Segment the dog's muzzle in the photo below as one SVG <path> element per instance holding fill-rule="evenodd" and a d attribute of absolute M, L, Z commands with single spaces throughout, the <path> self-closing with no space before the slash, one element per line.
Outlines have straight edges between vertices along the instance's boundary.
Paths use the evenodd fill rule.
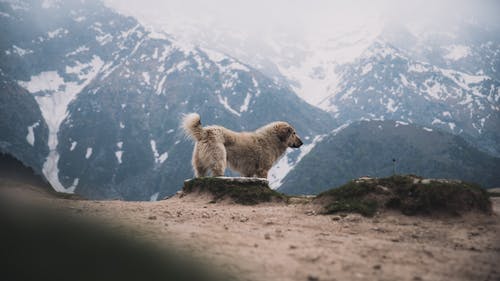
<path fill-rule="evenodd" d="M 297 141 L 293 143 L 291 147 L 294 148 L 298 148 L 303 145 L 303 142 L 299 139 L 297 139 Z"/>

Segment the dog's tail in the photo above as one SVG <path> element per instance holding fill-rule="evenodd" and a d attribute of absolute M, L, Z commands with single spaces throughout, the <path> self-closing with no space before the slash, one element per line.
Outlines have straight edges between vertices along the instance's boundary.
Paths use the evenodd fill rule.
<path fill-rule="evenodd" d="M 203 127 L 202 127 L 199 114 L 195 113 L 189 113 L 191 114 L 184 115 L 182 122 L 182 126 L 186 135 L 190 137 L 194 140 L 199 141 L 202 139 L 203 131 Z"/>

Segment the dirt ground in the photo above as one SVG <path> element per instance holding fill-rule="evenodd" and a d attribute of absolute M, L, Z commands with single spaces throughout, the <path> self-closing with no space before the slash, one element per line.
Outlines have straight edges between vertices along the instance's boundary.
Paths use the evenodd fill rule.
<path fill-rule="evenodd" d="M 297 201 L 290 204 L 263 204 L 255 206 L 244 206 L 227 203 L 210 203 L 209 197 L 192 194 L 181 198 L 177 196 L 163 201 L 152 202 L 93 201 L 58 199 L 46 197 L 36 199 L 63 212 L 78 216 L 98 218 L 115 229 L 149 241 L 159 246 L 175 244 L 183 250 L 205 258 L 219 267 L 235 274 L 245 280 L 300 280 L 304 281 L 325 280 L 500 280 L 500 198 L 492 198 L 495 212 L 493 216 L 471 214 L 460 217 L 410 217 L 395 213 L 383 213 L 369 219 L 355 214 L 341 215 L 317 215 L 309 204 Z"/>

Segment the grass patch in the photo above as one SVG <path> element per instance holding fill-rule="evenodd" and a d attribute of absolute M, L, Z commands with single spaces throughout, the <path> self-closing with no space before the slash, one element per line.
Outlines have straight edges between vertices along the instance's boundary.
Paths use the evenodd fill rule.
<path fill-rule="evenodd" d="M 378 211 L 385 209 L 391 209 L 400 210 L 403 214 L 410 215 L 440 213 L 446 213 L 455 215 L 470 211 L 479 211 L 485 213 L 492 213 L 492 207 L 488 192 L 477 185 L 458 181 L 425 179 L 411 175 L 402 176 L 398 175 L 379 179 L 372 178 L 354 180 L 338 188 L 328 190 L 318 195 L 315 200 L 324 206 L 324 212 L 328 214 L 339 212 L 355 212 L 367 216 L 372 216 Z"/>
<path fill-rule="evenodd" d="M 223 178 L 210 177 L 196 178 L 184 182 L 183 193 L 204 192 L 211 194 L 213 197 L 212 203 L 226 199 L 230 199 L 238 204 L 247 205 L 254 205 L 265 202 L 287 202 L 289 197 L 272 189 L 266 184 L 261 181 L 254 181 L 250 180 L 246 181 L 231 180 Z"/>

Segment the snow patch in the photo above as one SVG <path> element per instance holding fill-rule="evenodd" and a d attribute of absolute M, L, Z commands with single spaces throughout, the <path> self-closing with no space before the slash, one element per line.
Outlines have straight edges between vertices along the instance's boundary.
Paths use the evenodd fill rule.
<path fill-rule="evenodd" d="M 217 95 L 219 103 L 223 105 L 228 111 L 237 116 L 241 116 L 241 114 L 237 111 L 232 108 L 229 104 L 227 98 L 228 97 L 224 97 L 224 99 L 219 93 L 218 97 Z"/>
<path fill-rule="evenodd" d="M 34 146 L 35 141 L 34 128 L 35 128 L 39 126 L 39 121 L 38 121 L 33 124 L 34 125 L 28 126 L 28 133 L 26 137 L 27 142 L 32 146 Z"/>
<path fill-rule="evenodd" d="M 241 113 L 244 112 L 248 111 L 249 104 L 251 99 L 251 95 L 252 94 L 248 93 L 247 94 L 242 105 L 241 104 L 240 111 Z"/>
<path fill-rule="evenodd" d="M 389 98 L 387 103 L 386 106 L 387 112 L 389 112 L 393 113 L 397 111 L 398 107 L 399 106 L 395 106 L 395 101 L 391 98 Z"/>
<path fill-rule="evenodd" d="M 410 124 L 408 122 L 400 121 L 396 121 L 395 127 L 398 127 L 400 125 L 406 126 Z"/>
<path fill-rule="evenodd" d="M 152 151 L 154 156 L 155 162 L 157 164 L 161 164 L 165 161 L 167 160 L 168 156 L 168 152 L 164 152 L 164 153 L 160 155 L 158 151 L 156 146 L 156 142 L 154 140 L 150 140 L 150 143 Z"/>
<path fill-rule="evenodd" d="M 123 150 L 119 150 L 115 152 L 115 155 L 119 164 L 122 164 L 122 160 Z"/>
<path fill-rule="evenodd" d="M 449 52 L 444 56 L 445 59 L 452 60 L 459 60 L 464 58 L 470 55 L 471 51 L 470 48 L 464 45 L 452 45 L 444 48 Z"/>
<path fill-rule="evenodd" d="M 208 49 L 204 49 L 204 51 L 207 55 L 211 61 L 218 62 L 219 62 L 227 58 L 224 54 L 213 50 Z"/>
<path fill-rule="evenodd" d="M 47 32 L 48 37 L 51 39 L 58 37 L 62 37 L 64 35 L 69 33 L 70 32 L 66 29 L 62 28 L 59 28 L 52 31 Z"/>
<path fill-rule="evenodd" d="M 153 194 L 150 196 L 150 201 L 153 202 L 157 201 L 158 200 L 159 192 L 157 192 Z"/>
<path fill-rule="evenodd" d="M 85 45 L 78 47 L 76 50 L 65 55 L 67 57 L 72 56 L 78 54 L 82 52 L 88 51 L 90 49 L 86 46 Z"/>
<path fill-rule="evenodd" d="M 148 72 L 143 72 L 142 75 L 146 84 L 149 85 L 150 83 L 150 76 Z"/>
<path fill-rule="evenodd" d="M 79 183 L 79 178 L 75 178 L 72 184 L 68 189 L 69 191 L 70 189 L 72 194 L 78 185 Z"/>
<path fill-rule="evenodd" d="M 370 63 L 367 64 L 362 67 L 361 75 L 364 75 L 371 71 L 373 68 L 372 64 Z"/>
<path fill-rule="evenodd" d="M 70 151 L 72 151 L 76 148 L 77 144 L 76 140 L 75 142 L 74 140 L 71 144 Z"/>
<path fill-rule="evenodd" d="M 48 144 L 49 148 L 49 154 L 43 166 L 42 172 L 56 191 L 71 193 L 71 188 L 66 188 L 60 183 L 58 173 L 58 167 L 59 153 L 57 152 L 58 134 L 61 125 L 68 115 L 67 109 L 69 104 L 96 76 L 102 67 L 103 63 L 99 57 L 94 56 L 91 62 L 88 63 L 85 70 L 80 69 L 79 75 L 80 81 L 66 81 L 59 75 L 57 71 L 45 71 L 31 77 L 29 81 L 18 81 L 18 84 L 34 94 L 43 116 L 49 130 Z"/>
<path fill-rule="evenodd" d="M 26 56 L 25 55 L 33 53 L 33 51 L 28 49 L 24 49 L 19 47 L 15 45 L 12 46 L 13 50 L 13 54 L 14 53 L 22 57 L 22 56 Z"/>
<path fill-rule="evenodd" d="M 165 83 L 167 76 L 165 76 L 167 75 L 163 76 L 161 80 L 158 83 L 156 87 L 156 94 L 159 95 L 162 93 L 164 83 Z"/>
<path fill-rule="evenodd" d="M 282 181 L 289 172 L 294 168 L 296 164 L 300 162 L 302 158 L 310 152 L 318 142 L 320 142 L 326 135 L 319 135 L 314 137 L 313 141 L 311 143 L 304 145 L 299 148 L 300 153 L 295 161 L 289 158 L 289 154 L 294 151 L 291 149 L 287 149 L 285 155 L 276 162 L 273 166 L 269 172 L 269 186 L 273 189 L 277 189 L 282 185 Z"/>
<path fill-rule="evenodd" d="M 102 35 L 96 36 L 96 38 L 97 42 L 102 46 L 107 44 L 111 42 L 113 38 L 113 36 L 109 34 L 104 34 L 106 35 Z"/>
<path fill-rule="evenodd" d="M 79 22 L 81 22 L 87 19 L 86 18 L 85 16 L 80 16 L 76 18 L 74 18 L 74 21 Z"/>
<path fill-rule="evenodd" d="M 93 148 L 92 147 L 88 147 L 86 150 L 85 158 L 88 159 L 90 158 L 93 152 Z"/>

